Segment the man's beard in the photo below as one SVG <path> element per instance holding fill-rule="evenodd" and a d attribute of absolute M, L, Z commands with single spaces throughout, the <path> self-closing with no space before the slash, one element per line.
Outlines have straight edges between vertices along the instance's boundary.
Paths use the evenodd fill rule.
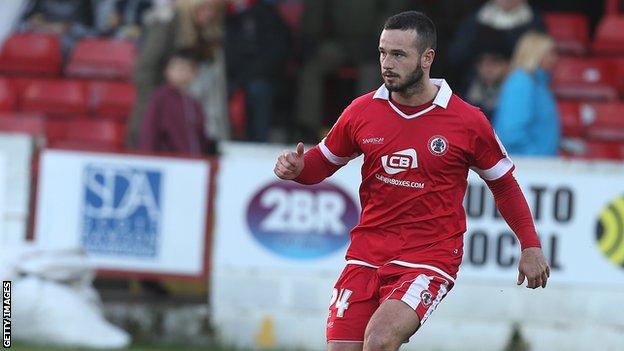
<path fill-rule="evenodd" d="M 422 82 L 424 74 L 421 66 L 420 61 L 415 69 L 405 79 L 405 81 L 401 83 L 399 82 L 392 84 L 385 82 L 385 87 L 391 92 L 395 92 L 403 94 L 405 93 L 417 91 L 422 87 Z"/>

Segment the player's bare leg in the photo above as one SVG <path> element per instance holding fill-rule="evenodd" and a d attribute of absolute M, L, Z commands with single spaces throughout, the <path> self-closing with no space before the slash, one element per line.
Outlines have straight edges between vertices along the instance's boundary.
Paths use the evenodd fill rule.
<path fill-rule="evenodd" d="M 330 341 L 328 344 L 328 351 L 362 351 L 363 343 L 361 342 L 334 342 Z"/>
<path fill-rule="evenodd" d="M 373 315 L 367 326 L 365 333 L 363 351 L 393 351 L 398 350 L 402 343 L 410 337 L 418 328 L 420 324 L 419 318 L 415 311 L 408 305 L 400 300 L 390 299 L 383 302 Z"/>

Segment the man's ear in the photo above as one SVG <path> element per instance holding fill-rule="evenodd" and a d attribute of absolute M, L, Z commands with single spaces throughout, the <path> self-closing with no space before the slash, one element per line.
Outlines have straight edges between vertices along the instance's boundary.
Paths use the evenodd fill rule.
<path fill-rule="evenodd" d="M 429 48 L 422 54 L 421 59 L 421 66 L 424 68 L 429 68 L 432 66 L 435 56 L 435 50 Z"/>

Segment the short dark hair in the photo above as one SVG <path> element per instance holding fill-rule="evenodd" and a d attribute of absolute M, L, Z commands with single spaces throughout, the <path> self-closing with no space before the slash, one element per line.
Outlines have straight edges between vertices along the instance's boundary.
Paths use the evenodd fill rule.
<path fill-rule="evenodd" d="M 415 11 L 406 11 L 392 16 L 386 20 L 383 29 L 386 30 L 412 30 L 416 31 L 418 39 L 417 46 L 420 52 L 423 53 L 426 49 L 430 48 L 435 50 L 436 48 L 437 37 L 435 25 L 431 19 L 421 12 Z"/>
<path fill-rule="evenodd" d="M 184 49 L 179 49 L 174 51 L 171 55 L 168 60 L 168 62 L 172 61 L 174 59 L 181 59 L 187 61 L 193 65 L 196 66 L 198 65 L 200 61 L 198 52 L 196 50 L 188 48 L 182 48 Z"/>

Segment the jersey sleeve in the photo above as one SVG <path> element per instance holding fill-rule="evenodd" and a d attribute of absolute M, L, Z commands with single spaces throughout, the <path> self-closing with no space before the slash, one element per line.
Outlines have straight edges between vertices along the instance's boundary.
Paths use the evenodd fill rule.
<path fill-rule="evenodd" d="M 479 111 L 477 116 L 471 121 L 473 125 L 469 129 L 471 133 L 471 169 L 477 173 L 484 181 L 492 181 L 500 178 L 514 169 L 514 165 L 512 161 L 508 156 L 506 151 L 503 145 L 500 141 L 491 125 L 483 113 Z"/>
<path fill-rule="evenodd" d="M 338 166 L 342 166 L 346 164 L 352 159 L 358 156 L 361 152 L 355 140 L 356 140 L 353 130 L 353 125 L 357 109 L 352 105 L 345 109 L 327 135 L 318 145 L 323 156 L 332 164 Z"/>

